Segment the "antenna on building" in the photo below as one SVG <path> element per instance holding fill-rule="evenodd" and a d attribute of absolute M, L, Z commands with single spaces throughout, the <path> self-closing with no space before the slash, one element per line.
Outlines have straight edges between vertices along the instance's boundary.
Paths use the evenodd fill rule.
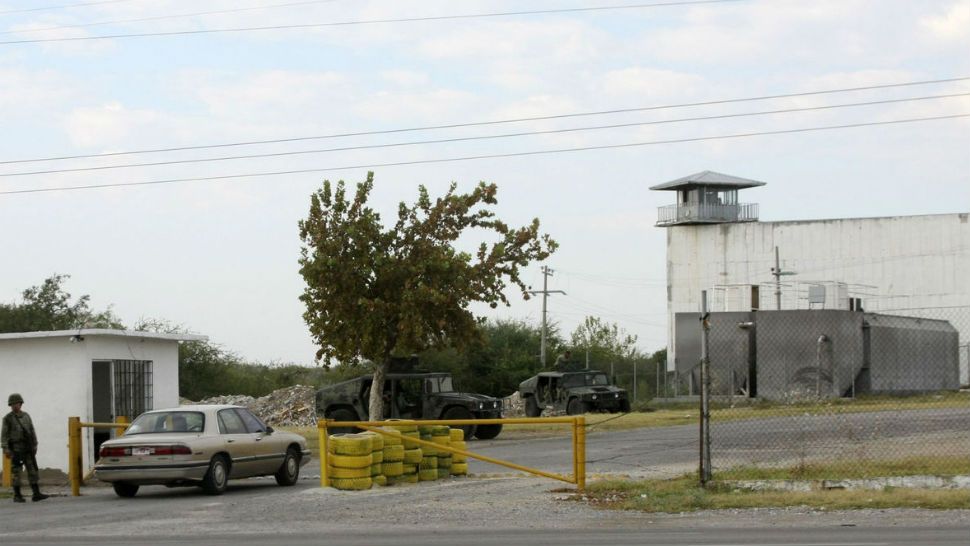
<path fill-rule="evenodd" d="M 776 300 L 776 309 L 781 311 L 781 294 L 782 296 L 780 277 L 783 276 L 794 275 L 797 273 L 793 271 L 783 271 L 780 266 L 779 249 L 776 245 L 775 248 L 775 266 L 771 268 L 771 274 L 776 278 L 776 288 L 775 292 Z"/>

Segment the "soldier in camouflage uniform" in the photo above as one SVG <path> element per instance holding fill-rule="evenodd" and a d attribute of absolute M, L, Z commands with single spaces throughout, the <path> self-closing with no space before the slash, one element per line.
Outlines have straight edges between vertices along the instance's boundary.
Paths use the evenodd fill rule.
<path fill-rule="evenodd" d="M 26 501 L 21 493 L 21 477 L 22 467 L 27 466 L 28 480 L 33 491 L 32 500 L 35 502 L 47 499 L 48 495 L 41 493 L 38 483 L 39 477 L 38 467 L 35 458 L 38 444 L 37 437 L 30 416 L 21 410 L 24 400 L 20 394 L 14 393 L 9 396 L 8 403 L 12 411 L 3 417 L 0 441 L 4 455 L 12 459 L 12 482 L 14 494 L 14 502 L 22 503 Z"/>

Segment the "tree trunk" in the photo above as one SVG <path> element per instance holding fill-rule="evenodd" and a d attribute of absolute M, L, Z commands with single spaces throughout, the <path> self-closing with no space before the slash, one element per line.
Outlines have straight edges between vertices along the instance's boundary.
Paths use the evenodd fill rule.
<path fill-rule="evenodd" d="M 386 372 L 389 364 L 389 359 L 385 359 L 381 364 L 375 366 L 370 394 L 370 398 L 368 406 L 369 410 L 369 419 L 372 421 L 379 421 L 383 420 L 384 410 L 384 388 Z"/>

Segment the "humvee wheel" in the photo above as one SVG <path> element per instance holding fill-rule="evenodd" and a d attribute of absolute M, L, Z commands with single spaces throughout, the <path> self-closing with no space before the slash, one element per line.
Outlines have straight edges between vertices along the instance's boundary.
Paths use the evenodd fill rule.
<path fill-rule="evenodd" d="M 475 437 L 482 440 L 488 440 L 493 439 L 498 436 L 502 429 L 502 424 L 497 424 L 495 425 L 476 425 Z"/>
<path fill-rule="evenodd" d="M 444 411 L 441 416 L 441 420 L 473 419 L 472 415 L 468 409 L 458 406 L 452 406 Z M 476 427 L 475 425 L 462 425 L 458 426 L 454 426 L 451 428 L 459 428 L 463 430 L 465 438 L 472 438 L 475 433 Z"/>
<path fill-rule="evenodd" d="M 525 412 L 528 417 L 538 417 L 541 415 L 542 409 L 540 408 L 535 396 L 530 396 L 526 399 L 525 406 Z"/>
<path fill-rule="evenodd" d="M 578 398 L 574 398 L 568 401 L 567 408 L 567 415 L 579 415 L 587 413 L 588 409 L 587 405 Z"/>
<path fill-rule="evenodd" d="M 337 408 L 327 413 L 327 418 L 337 421 L 355 421 L 359 420 L 355 412 L 349 409 L 343 408 Z M 344 433 L 348 434 L 358 432 L 354 427 L 331 427 L 328 429 L 331 434 L 339 434 Z"/>

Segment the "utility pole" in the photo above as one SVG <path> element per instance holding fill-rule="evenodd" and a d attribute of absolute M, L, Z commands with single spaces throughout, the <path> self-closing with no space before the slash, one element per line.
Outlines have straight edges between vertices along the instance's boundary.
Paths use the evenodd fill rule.
<path fill-rule="evenodd" d="M 548 277 L 552 275 L 554 271 L 550 268 L 546 266 L 542 266 L 543 282 L 543 290 L 529 290 L 528 293 L 533 294 L 542 294 L 542 315 L 541 336 L 540 359 L 542 368 L 546 368 L 546 354 L 547 332 L 547 298 L 550 293 L 557 293 L 567 295 L 563 290 L 548 290 L 547 285 Z"/>
<path fill-rule="evenodd" d="M 776 309 L 781 311 L 781 285 L 780 280 L 781 276 L 794 275 L 795 271 L 782 271 L 780 266 L 779 249 L 776 245 L 775 248 L 775 266 L 771 268 L 771 274 L 775 277 L 776 285 L 775 295 L 776 299 Z"/>

